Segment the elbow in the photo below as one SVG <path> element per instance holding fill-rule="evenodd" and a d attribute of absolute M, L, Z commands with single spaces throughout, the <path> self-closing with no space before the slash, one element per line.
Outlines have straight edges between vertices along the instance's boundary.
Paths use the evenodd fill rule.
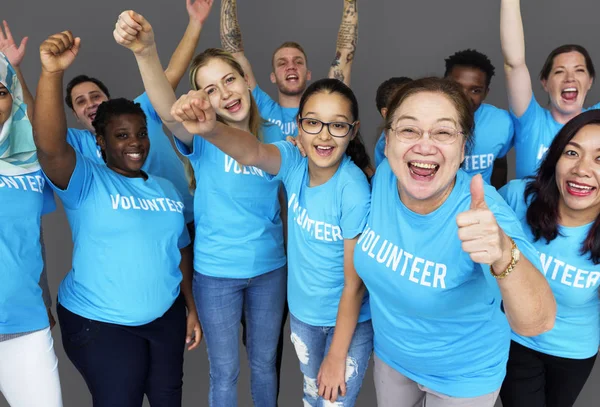
<path fill-rule="evenodd" d="M 361 298 L 365 295 L 366 287 L 361 279 L 356 279 L 358 280 L 346 281 L 344 284 L 344 291 L 353 296 L 359 297 Z"/>
<path fill-rule="evenodd" d="M 546 301 L 543 307 L 532 315 L 527 321 L 523 321 L 519 323 L 511 323 L 511 327 L 514 332 L 522 336 L 531 337 L 545 333 L 553 329 L 556 317 L 556 303 L 553 296 L 551 301 Z"/>

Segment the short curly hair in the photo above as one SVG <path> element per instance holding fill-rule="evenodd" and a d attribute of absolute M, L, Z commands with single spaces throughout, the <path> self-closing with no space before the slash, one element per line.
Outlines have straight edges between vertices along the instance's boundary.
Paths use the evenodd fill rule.
<path fill-rule="evenodd" d="M 467 49 L 465 50 L 459 51 L 445 59 L 445 72 L 444 77 L 448 76 L 456 66 L 463 66 L 475 68 L 483 71 L 486 75 L 486 87 L 489 88 L 492 78 L 495 74 L 495 68 L 488 57 L 484 54 L 472 49 Z"/>
<path fill-rule="evenodd" d="M 97 110 L 96 115 L 92 123 L 92 125 L 97 135 L 105 136 L 106 126 L 113 117 L 126 114 L 138 115 L 143 118 L 145 124 L 146 122 L 146 116 L 140 105 L 140 104 L 124 98 L 118 98 L 114 99 L 111 99 L 100 104 Z"/>

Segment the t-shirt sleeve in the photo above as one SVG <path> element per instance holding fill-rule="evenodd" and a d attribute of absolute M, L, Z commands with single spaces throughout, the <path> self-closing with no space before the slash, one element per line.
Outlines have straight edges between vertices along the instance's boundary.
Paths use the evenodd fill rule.
<path fill-rule="evenodd" d="M 262 117 L 266 117 L 271 110 L 276 106 L 276 102 L 265 92 L 257 85 L 252 92 L 252 94 L 257 104 L 257 106 Z"/>
<path fill-rule="evenodd" d="M 514 146 L 515 129 L 513 120 L 508 112 L 502 111 L 503 115 L 503 124 L 506 128 L 506 140 L 504 145 L 499 153 L 497 158 L 501 158 L 505 156 L 510 150 Z"/>
<path fill-rule="evenodd" d="M 184 225 L 182 232 L 178 240 L 178 248 L 181 249 L 185 248 L 191 244 L 191 239 L 188 230 L 187 225 Z"/>
<path fill-rule="evenodd" d="M 341 193 L 341 204 L 342 208 L 340 222 L 343 239 L 352 239 L 359 235 L 364 229 L 366 225 L 368 213 L 370 209 L 370 185 L 362 173 L 356 175 L 363 176 L 355 179 L 343 186 Z"/>
<path fill-rule="evenodd" d="M 143 93 L 134 100 L 135 103 L 139 103 L 146 116 L 147 121 L 154 121 L 159 123 L 163 123 L 160 117 L 152 105 L 146 92 Z"/>
<path fill-rule="evenodd" d="M 176 137 L 174 138 L 176 147 L 181 154 L 191 160 L 199 159 L 203 151 L 206 140 L 200 136 L 194 134 L 193 138 L 192 147 L 189 147 L 178 139 Z"/>
<path fill-rule="evenodd" d="M 515 213 L 496 191 L 486 190 L 486 200 L 500 227 L 506 234 L 514 240 L 522 255 L 526 257 L 538 270 L 542 270 L 540 260 L 537 251 L 527 238 L 522 228 L 522 224 Z M 489 266 L 484 264 L 486 272 L 489 272 Z"/>
<path fill-rule="evenodd" d="M 590 107 L 586 110 L 600 110 L 600 102 Z"/>
<path fill-rule="evenodd" d="M 544 116 L 545 111 L 539 104 L 533 95 L 528 107 L 524 114 L 518 118 L 511 109 L 511 115 L 515 120 L 515 143 L 520 143 L 524 138 L 529 138 L 533 135 L 542 134 L 538 131 L 530 131 L 540 126 Z"/>
<path fill-rule="evenodd" d="M 286 185 L 288 184 L 290 175 L 293 174 L 295 169 L 301 164 L 304 159 L 301 155 L 297 147 L 291 143 L 286 141 L 280 141 L 272 144 L 279 149 L 281 156 L 281 165 L 278 173 L 274 175 L 270 174 L 266 174 L 266 178 L 281 181 Z"/>
<path fill-rule="evenodd" d="M 46 183 L 43 189 L 43 203 L 42 210 L 41 214 L 43 215 L 54 212 L 56 209 L 56 203 L 54 198 L 54 194 L 50 185 Z"/>
<path fill-rule="evenodd" d="M 63 203 L 64 206 L 70 209 L 77 209 L 85 200 L 89 192 L 91 186 L 94 181 L 94 168 L 97 166 L 84 157 L 78 152 L 76 152 L 76 165 L 66 189 L 62 189 L 52 183 L 52 181 L 46 176 L 48 183 L 56 193 Z"/>
<path fill-rule="evenodd" d="M 385 159 L 385 152 L 384 154 L 385 146 L 385 135 L 383 132 L 378 139 L 376 144 L 374 153 L 375 159 L 376 168 L 378 167 L 381 162 Z"/>

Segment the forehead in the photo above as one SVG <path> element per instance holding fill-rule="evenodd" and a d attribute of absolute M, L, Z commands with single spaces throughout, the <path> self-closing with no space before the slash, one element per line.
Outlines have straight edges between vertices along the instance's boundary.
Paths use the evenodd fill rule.
<path fill-rule="evenodd" d="M 196 82 L 201 88 L 215 83 L 221 81 L 223 77 L 231 73 L 238 73 L 231 65 L 219 58 L 213 58 L 207 62 L 207 64 L 198 69 L 196 73 Z"/>
<path fill-rule="evenodd" d="M 576 134 L 571 140 L 571 141 L 575 142 L 585 148 L 596 149 L 600 148 L 600 124 L 588 124 L 579 130 Z"/>
<path fill-rule="evenodd" d="M 448 76 L 455 81 L 461 83 L 468 83 L 474 85 L 486 85 L 487 76 L 485 72 L 478 68 L 469 66 L 463 66 L 460 65 L 453 67 L 451 71 Z"/>
<path fill-rule="evenodd" d="M 130 128 L 139 129 L 146 126 L 145 118 L 138 114 L 126 113 L 128 114 L 119 114 L 111 117 L 107 123 L 107 129 L 126 128 Z"/>
<path fill-rule="evenodd" d="M 299 49 L 291 47 L 286 47 L 278 50 L 274 55 L 273 60 L 276 61 L 280 59 L 291 59 L 300 58 L 305 61 L 305 56 Z"/>
<path fill-rule="evenodd" d="M 332 93 L 324 92 L 317 92 L 308 98 L 304 106 L 302 114 L 306 114 L 309 112 L 315 113 L 318 117 L 333 116 L 344 116 L 349 119 L 353 119 L 351 109 L 351 104 L 349 100 L 337 92 Z"/>
<path fill-rule="evenodd" d="M 92 82 L 83 82 L 73 87 L 71 93 L 71 97 L 74 99 L 80 96 L 88 94 L 94 92 L 99 92 L 103 95 L 106 96 L 99 86 Z"/>
<path fill-rule="evenodd" d="M 454 104 L 449 97 L 438 92 L 424 91 L 408 96 L 395 111 L 393 115 L 394 121 L 403 116 L 410 116 L 422 122 L 434 122 L 443 118 L 449 118 L 458 123 L 458 112 Z"/>
<path fill-rule="evenodd" d="M 553 67 L 560 66 L 569 66 L 586 65 L 586 61 L 584 56 L 580 53 L 576 51 L 572 51 L 564 53 L 555 56 L 553 62 Z"/>

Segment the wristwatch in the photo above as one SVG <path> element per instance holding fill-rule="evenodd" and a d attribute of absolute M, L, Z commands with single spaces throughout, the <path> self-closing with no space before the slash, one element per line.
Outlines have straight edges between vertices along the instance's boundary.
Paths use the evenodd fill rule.
<path fill-rule="evenodd" d="M 497 279 L 502 279 L 508 276 L 513 270 L 520 259 L 520 252 L 514 240 L 509 237 L 511 244 L 511 259 L 510 263 L 504 272 L 500 274 L 496 274 L 493 269 L 490 264 L 490 273 Z"/>

